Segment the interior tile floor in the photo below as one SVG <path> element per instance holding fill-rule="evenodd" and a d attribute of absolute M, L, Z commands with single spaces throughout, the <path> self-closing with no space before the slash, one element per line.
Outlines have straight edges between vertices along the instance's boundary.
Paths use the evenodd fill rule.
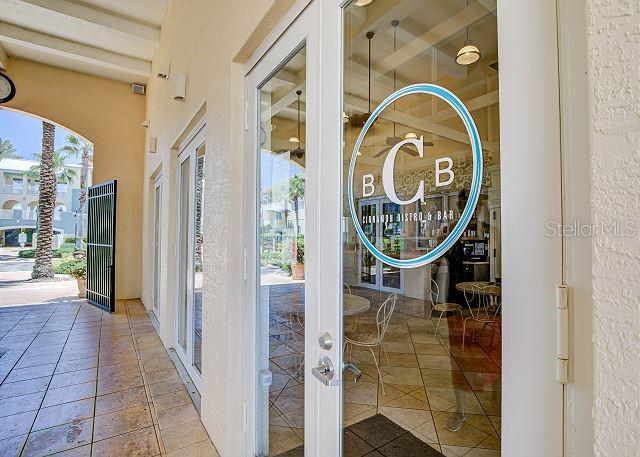
<path fill-rule="evenodd" d="M 128 300 L 118 304 L 118 313 L 110 314 L 84 302 L 21 306 L 0 309 L 0 456 L 43 456 L 47 455 L 84 456 L 218 456 L 201 422 L 197 411 L 175 367 L 155 331 L 145 309 L 139 300 Z"/>
<path fill-rule="evenodd" d="M 489 327 L 473 342 L 469 335 L 473 332 L 480 333 L 482 327 L 467 327 L 466 348 L 462 351 L 462 325 L 459 316 L 444 317 L 435 335 L 437 317 L 416 317 L 406 313 L 406 308 L 401 305 L 396 308 L 384 340 L 389 359 L 390 370 L 384 355 L 374 349 L 380 363 L 385 390 L 384 395 L 371 354 L 367 348 L 353 347 L 350 360 L 364 372 L 358 384 L 345 373 L 343 416 L 343 426 L 350 427 L 380 413 L 446 456 L 495 457 L 500 456 L 501 341 L 499 332 L 490 350 L 492 332 Z M 273 377 L 270 394 L 270 455 L 285 454 L 303 443 L 303 381 L 301 374 L 304 334 L 304 313 L 301 299 L 304 295 L 300 285 L 269 286 L 269 302 L 271 313 L 270 344 L 270 364 Z M 371 309 L 365 313 L 345 317 L 345 326 L 375 330 L 376 310 L 389 294 L 354 288 L 353 293 L 367 296 L 372 302 Z M 452 431 L 452 425 L 462 412 L 466 418 L 458 431 Z M 355 451 L 350 456 L 356 457 L 368 454 Z M 415 457 L 406 452 L 403 457 Z"/>

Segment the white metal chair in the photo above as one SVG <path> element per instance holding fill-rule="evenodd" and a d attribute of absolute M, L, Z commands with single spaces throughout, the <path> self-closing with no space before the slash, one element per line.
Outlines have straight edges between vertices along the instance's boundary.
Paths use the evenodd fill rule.
<path fill-rule="evenodd" d="M 397 299 L 397 295 L 393 294 L 384 301 L 378 310 L 376 316 L 376 325 L 377 331 L 375 334 L 368 330 L 357 330 L 345 332 L 345 350 L 348 345 L 365 347 L 369 349 L 373 357 L 374 363 L 376 367 L 382 388 L 383 395 L 386 395 L 384 384 L 378 361 L 373 350 L 374 347 L 381 347 L 386 357 L 390 374 L 391 370 L 388 355 L 383 345 L 384 337 L 396 305 Z"/>
<path fill-rule="evenodd" d="M 500 295 L 491 292 L 491 288 L 496 286 L 488 284 L 473 284 L 470 291 L 464 291 L 464 296 L 470 315 L 463 320 L 463 330 L 462 351 L 466 350 L 465 349 L 466 325 L 468 320 L 479 322 L 484 324 L 482 329 L 479 334 L 482 334 L 488 325 L 492 327 L 493 331 L 492 339 L 489 348 L 492 349 L 496 331 L 501 326 L 501 318 L 500 314 L 501 308 L 501 304 Z M 473 330 L 471 331 L 472 341 L 475 341 L 476 335 Z M 479 306 L 472 306 L 475 297 Z"/>
<path fill-rule="evenodd" d="M 433 311 L 440 312 L 435 331 L 434 336 L 437 336 L 440 323 L 442 318 L 445 313 L 450 312 L 459 312 L 461 319 L 463 319 L 462 310 L 462 306 L 459 304 L 450 302 L 440 303 L 436 302 L 440 296 L 440 289 L 436 281 L 430 278 L 431 284 L 430 298 L 431 302 L 431 310 L 429 316 L 430 319 Z M 433 299 L 435 294 L 435 300 Z"/>

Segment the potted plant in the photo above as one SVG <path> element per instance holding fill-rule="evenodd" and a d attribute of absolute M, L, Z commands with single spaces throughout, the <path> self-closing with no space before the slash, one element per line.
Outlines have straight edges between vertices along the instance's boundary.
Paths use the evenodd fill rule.
<path fill-rule="evenodd" d="M 81 298 L 86 298 L 86 261 L 84 253 L 75 253 L 73 257 L 69 257 L 61 262 L 56 272 L 66 274 L 76 279 L 78 286 L 78 296 Z"/>
<path fill-rule="evenodd" d="M 304 269 L 305 258 L 304 253 L 304 236 L 305 235 L 301 234 L 297 236 L 297 241 L 294 245 L 294 257 L 295 261 L 291 265 L 292 274 L 292 278 L 296 280 L 304 279 L 305 276 Z"/>

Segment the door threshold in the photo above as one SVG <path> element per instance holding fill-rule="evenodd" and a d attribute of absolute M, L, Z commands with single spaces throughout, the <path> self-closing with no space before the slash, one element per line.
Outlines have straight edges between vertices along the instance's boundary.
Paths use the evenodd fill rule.
<path fill-rule="evenodd" d="M 185 387 L 190 396 L 195 407 L 199 415 L 201 415 L 201 396 L 199 392 L 187 371 L 175 350 L 172 348 L 170 348 L 166 351 L 172 360 Z"/>

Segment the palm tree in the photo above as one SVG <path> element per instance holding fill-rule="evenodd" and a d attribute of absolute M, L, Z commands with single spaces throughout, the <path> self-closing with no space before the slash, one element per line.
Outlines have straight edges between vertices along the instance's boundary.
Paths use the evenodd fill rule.
<path fill-rule="evenodd" d="M 71 156 L 81 156 L 80 192 L 79 201 L 79 205 L 77 213 L 77 220 L 75 248 L 79 250 L 82 246 L 82 238 L 84 230 L 83 223 L 84 212 L 87 196 L 87 191 L 88 171 L 93 159 L 93 145 L 81 138 L 74 135 L 68 134 L 66 137 L 67 144 L 61 148 L 61 151 Z"/>
<path fill-rule="evenodd" d="M 51 163 L 56 176 L 56 183 L 70 183 L 77 174 L 75 170 L 65 167 L 68 155 L 60 153 L 59 151 L 54 151 L 52 155 Z M 35 153 L 34 156 L 40 164 L 32 166 L 27 173 L 28 176 L 36 179 L 40 179 L 41 171 L 41 166 L 43 154 L 41 153 Z"/>
<path fill-rule="evenodd" d="M 0 160 L 7 158 L 15 158 L 19 157 L 17 154 L 17 150 L 9 140 L 4 140 L 0 137 Z"/>
<path fill-rule="evenodd" d="M 294 208 L 295 221 L 293 249 L 293 263 L 297 263 L 298 245 L 297 247 L 298 240 L 299 215 L 298 211 L 299 199 L 304 198 L 305 190 L 305 177 L 301 175 L 295 175 L 290 177 L 289 182 L 289 198 L 293 204 Z"/>
<path fill-rule="evenodd" d="M 53 217 L 55 203 L 57 182 L 56 173 L 54 166 L 54 154 L 55 126 L 43 120 L 42 149 L 42 153 L 39 154 L 40 164 L 38 168 L 38 172 L 40 183 L 39 188 L 38 211 L 38 231 L 35 262 L 32 273 L 32 278 L 52 278 L 54 275 L 52 265 L 52 251 L 51 247 L 53 232 Z"/>

